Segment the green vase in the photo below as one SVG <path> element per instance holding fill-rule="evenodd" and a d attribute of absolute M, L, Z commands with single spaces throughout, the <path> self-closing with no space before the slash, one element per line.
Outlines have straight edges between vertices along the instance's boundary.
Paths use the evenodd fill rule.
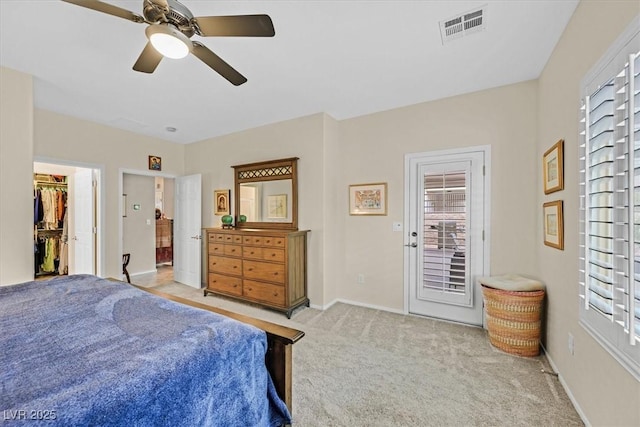
<path fill-rule="evenodd" d="M 233 221 L 233 217 L 230 215 L 223 215 L 221 219 L 223 225 L 227 226 L 231 225 Z"/>

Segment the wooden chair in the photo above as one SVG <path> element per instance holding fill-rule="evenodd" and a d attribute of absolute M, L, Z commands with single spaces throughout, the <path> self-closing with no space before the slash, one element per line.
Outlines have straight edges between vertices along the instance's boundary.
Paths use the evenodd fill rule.
<path fill-rule="evenodd" d="M 127 283 L 131 283 L 130 278 L 130 276 L 127 270 L 127 267 L 130 261 L 130 254 L 128 253 L 124 254 L 123 255 L 122 261 L 123 265 L 123 274 L 125 274 L 127 279 Z"/>

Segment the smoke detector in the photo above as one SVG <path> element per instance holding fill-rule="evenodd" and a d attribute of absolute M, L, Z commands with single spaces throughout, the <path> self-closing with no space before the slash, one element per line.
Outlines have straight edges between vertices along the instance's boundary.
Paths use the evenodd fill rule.
<path fill-rule="evenodd" d="M 482 31 L 485 29 L 486 23 L 486 18 L 487 4 L 477 9 L 472 10 L 468 12 L 454 16 L 446 20 L 440 22 L 440 30 L 443 44 L 455 39 L 461 38 L 470 34 Z"/>

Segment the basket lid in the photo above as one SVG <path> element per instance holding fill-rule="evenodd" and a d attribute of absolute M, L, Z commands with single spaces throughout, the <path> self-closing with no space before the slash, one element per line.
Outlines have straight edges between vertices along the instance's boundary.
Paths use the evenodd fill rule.
<path fill-rule="evenodd" d="M 486 277 L 481 277 L 478 279 L 481 284 L 489 287 L 509 291 L 532 291 L 545 290 L 545 286 L 541 282 L 521 276 L 513 274 L 496 276 Z"/>

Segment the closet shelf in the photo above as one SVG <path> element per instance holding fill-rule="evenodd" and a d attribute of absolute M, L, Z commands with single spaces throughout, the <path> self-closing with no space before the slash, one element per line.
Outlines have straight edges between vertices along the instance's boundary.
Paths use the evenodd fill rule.
<path fill-rule="evenodd" d="M 63 187 L 65 188 L 69 185 L 65 182 L 57 182 L 39 181 L 34 181 L 35 185 L 39 187 L 46 186 L 59 187 Z"/>

